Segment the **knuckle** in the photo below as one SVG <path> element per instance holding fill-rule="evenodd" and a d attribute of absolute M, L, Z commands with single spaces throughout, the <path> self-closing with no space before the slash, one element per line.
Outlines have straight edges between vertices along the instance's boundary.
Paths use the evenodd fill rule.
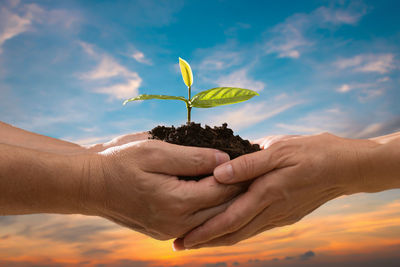
<path fill-rule="evenodd" d="M 202 154 L 198 153 L 196 153 L 191 156 L 191 164 L 193 169 L 196 174 L 201 174 L 202 170 L 202 169 L 207 163 L 206 157 Z"/>
<path fill-rule="evenodd" d="M 254 162 L 251 158 L 244 156 L 238 162 L 238 172 L 240 175 L 244 175 L 251 176 L 254 172 L 255 174 L 255 166 Z"/>
<path fill-rule="evenodd" d="M 240 216 L 236 213 L 232 213 L 227 217 L 225 225 L 226 225 L 225 230 L 226 228 L 226 231 L 231 233 L 237 230 L 240 226 Z"/>
<path fill-rule="evenodd" d="M 145 140 L 138 142 L 135 145 L 137 154 L 142 154 L 147 153 L 152 151 L 156 146 L 153 145 L 154 141 L 150 140 Z"/>

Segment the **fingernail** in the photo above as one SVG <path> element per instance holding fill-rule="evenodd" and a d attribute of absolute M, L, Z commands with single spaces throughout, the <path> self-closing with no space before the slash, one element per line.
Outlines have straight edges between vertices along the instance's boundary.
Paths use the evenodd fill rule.
<path fill-rule="evenodd" d="M 233 177 L 233 169 L 231 164 L 229 163 L 218 166 L 214 171 L 214 176 L 218 181 L 225 182 L 230 181 Z"/>
<path fill-rule="evenodd" d="M 215 154 L 217 166 L 230 160 L 230 158 L 228 154 L 223 152 L 219 152 L 219 151 Z"/>

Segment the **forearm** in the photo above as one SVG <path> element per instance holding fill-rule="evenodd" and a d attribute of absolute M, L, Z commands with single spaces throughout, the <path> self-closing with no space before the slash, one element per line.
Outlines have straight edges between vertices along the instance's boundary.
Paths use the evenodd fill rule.
<path fill-rule="evenodd" d="M 359 173 L 361 174 L 361 178 L 359 188 L 359 192 L 378 192 L 391 189 L 400 188 L 400 132 L 399 132 L 388 135 L 369 139 L 373 145 L 370 145 L 367 150 L 361 149 L 359 156 Z"/>
<path fill-rule="evenodd" d="M 79 145 L 69 142 L 34 133 L 20 129 L 6 123 L 0 122 L 0 143 L 21 147 L 37 150 L 48 152 L 59 153 L 63 153 L 74 154 L 83 152 L 87 149 Z"/>
<path fill-rule="evenodd" d="M 79 179 L 82 174 L 82 167 L 76 157 L 48 153 L 0 143 L 0 215 L 43 213 L 81 213 L 80 192 L 81 183 Z"/>

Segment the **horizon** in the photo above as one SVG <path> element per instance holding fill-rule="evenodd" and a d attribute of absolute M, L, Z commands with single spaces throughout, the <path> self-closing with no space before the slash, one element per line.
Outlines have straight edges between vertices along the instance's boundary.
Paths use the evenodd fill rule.
<path fill-rule="evenodd" d="M 348 138 L 369 138 L 400 131 L 400 32 L 399 1 L 392 0 L 376 1 L 238 1 L 152 1 L 51 1 L 5 0 L 0 3 L 0 120 L 29 131 L 85 145 L 108 141 L 119 135 L 150 130 L 158 125 L 180 125 L 186 122 L 186 109 L 183 102 L 155 100 L 133 102 L 123 106 L 123 100 L 142 94 L 162 94 L 187 97 L 187 90 L 179 70 L 178 57 L 185 59 L 191 65 L 194 81 L 191 94 L 219 86 L 231 86 L 252 89 L 260 94 L 246 102 L 208 109 L 192 109 L 192 121 L 216 127 L 224 122 L 244 139 L 254 140 L 268 135 L 289 134 L 314 134 L 325 132 Z M 172 252 L 172 241 L 158 241 L 112 223 L 104 219 L 78 215 L 49 215 L 0 216 L 0 265 L 15 266 L 200 266 L 208 267 L 241 266 L 355 266 L 397 266 L 400 259 L 400 190 L 390 190 L 380 193 L 351 195 L 330 201 L 297 223 L 265 232 L 231 247 L 212 248 L 193 251 Z"/>

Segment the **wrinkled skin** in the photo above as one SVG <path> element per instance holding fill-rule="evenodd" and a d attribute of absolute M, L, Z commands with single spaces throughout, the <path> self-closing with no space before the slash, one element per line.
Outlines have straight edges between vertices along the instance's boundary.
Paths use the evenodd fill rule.
<path fill-rule="evenodd" d="M 113 146 L 99 153 L 91 159 L 88 167 L 90 175 L 85 186 L 83 203 L 87 206 L 88 213 L 101 216 L 119 224 L 161 240 L 179 237 L 226 209 L 229 202 L 242 188 L 236 185 L 224 185 L 219 183 L 211 176 L 198 182 L 177 180 L 177 176 L 192 176 L 211 173 L 215 167 L 230 159 L 227 154 L 211 149 L 178 146 L 155 140 L 141 140 L 143 141 L 132 142 L 119 146 Z"/>
<path fill-rule="evenodd" d="M 264 150 L 237 158 L 216 168 L 213 175 L 222 184 L 233 184 L 245 181 L 251 182 L 247 192 L 241 195 L 222 213 L 209 220 L 203 225 L 190 232 L 183 238 L 175 240 L 175 248 L 180 249 L 231 245 L 270 229 L 281 226 L 293 224 L 328 201 L 342 195 L 358 192 L 365 178 L 360 170 L 360 164 L 367 162 L 368 158 L 360 155 L 368 155 L 368 151 L 377 145 L 373 142 L 368 140 L 353 140 L 340 138 L 330 134 L 322 134 L 311 136 L 287 136 L 269 137 L 257 140 Z"/>

